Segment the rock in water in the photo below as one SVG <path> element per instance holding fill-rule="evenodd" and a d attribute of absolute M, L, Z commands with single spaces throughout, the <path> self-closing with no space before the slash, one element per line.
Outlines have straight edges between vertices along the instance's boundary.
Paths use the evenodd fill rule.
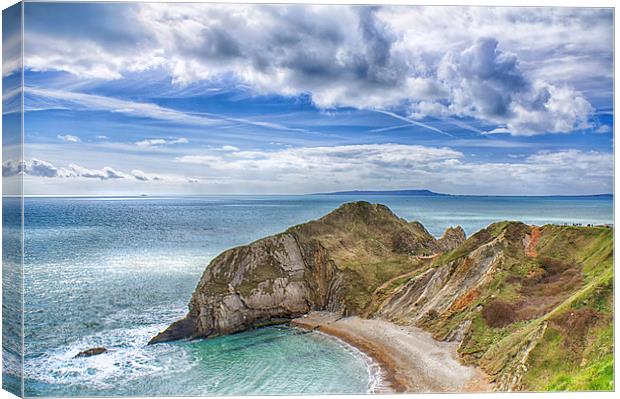
<path fill-rule="evenodd" d="M 386 206 L 364 202 L 354 202 L 343 205 L 321 219 L 293 227 L 283 233 L 264 238 L 248 245 L 227 250 L 215 258 L 206 269 L 190 301 L 188 314 L 152 339 L 149 344 L 187 338 L 197 338 L 228 334 L 296 318 L 312 310 L 325 310 L 356 315 L 369 302 L 372 292 L 381 281 L 372 280 L 372 284 L 363 283 L 364 278 L 381 273 L 389 279 L 411 268 L 410 258 L 416 254 L 431 253 L 440 247 L 439 242 L 418 223 L 410 223 L 396 216 Z M 399 266 L 383 273 L 384 263 L 391 261 Z"/>
<path fill-rule="evenodd" d="M 95 347 L 80 352 L 73 358 L 88 357 L 102 354 L 107 352 L 107 349 L 103 347 Z"/>

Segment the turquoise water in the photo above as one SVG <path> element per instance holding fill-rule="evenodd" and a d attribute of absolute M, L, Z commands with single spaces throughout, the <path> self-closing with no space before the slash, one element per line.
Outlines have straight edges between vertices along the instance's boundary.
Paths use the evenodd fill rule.
<path fill-rule="evenodd" d="M 422 222 L 432 234 L 440 235 L 447 226 L 459 224 L 470 234 L 494 221 L 509 219 L 535 224 L 554 223 L 613 223 L 613 206 L 611 198 L 424 197 L 259 196 L 154 198 L 28 198 L 25 203 L 26 245 L 24 280 L 26 293 L 25 314 L 25 389 L 28 396 L 266 394 L 281 393 L 367 393 L 379 378 L 376 368 L 369 359 L 351 347 L 318 333 L 307 333 L 288 327 L 272 327 L 216 339 L 145 346 L 148 339 L 185 312 L 187 303 L 204 268 L 213 257 L 226 248 L 247 243 L 299 223 L 322 216 L 344 202 L 363 199 L 386 204 L 401 217 Z M 72 359 L 77 352 L 94 346 L 106 346 L 111 352 L 90 358 Z"/>

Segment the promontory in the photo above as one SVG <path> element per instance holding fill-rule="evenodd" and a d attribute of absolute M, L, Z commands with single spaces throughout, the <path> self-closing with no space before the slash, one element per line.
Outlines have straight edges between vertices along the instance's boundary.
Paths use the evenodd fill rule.
<path fill-rule="evenodd" d="M 206 268 L 191 298 L 187 315 L 153 338 L 150 343 L 213 337 L 291 321 L 304 327 L 317 328 L 347 340 L 373 356 L 389 370 L 394 388 L 399 391 L 526 390 L 613 390 L 613 229 L 609 227 L 532 226 L 517 222 L 497 222 L 467 238 L 461 227 L 448 228 L 440 239 L 431 235 L 421 223 L 404 220 L 383 205 L 360 201 L 345 204 L 320 219 L 292 227 L 283 232 L 221 253 Z M 391 340 L 419 339 L 425 345 L 435 345 L 441 355 L 435 359 L 421 353 L 379 343 L 382 331 L 392 334 Z M 434 362 L 448 363 L 449 352 L 454 351 L 453 369 L 433 367 Z M 428 362 L 428 381 L 421 383 L 419 362 Z M 408 363 L 418 362 L 418 369 L 406 367 Z M 452 374 L 466 376 L 447 381 Z M 478 371 L 469 374 L 458 367 Z M 474 382 L 481 375 L 485 381 Z"/>

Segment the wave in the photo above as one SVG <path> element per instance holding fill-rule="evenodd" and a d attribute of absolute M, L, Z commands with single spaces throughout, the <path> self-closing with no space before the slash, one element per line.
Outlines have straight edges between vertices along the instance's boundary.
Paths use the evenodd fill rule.
<path fill-rule="evenodd" d="M 196 364 L 196 360 L 191 355 L 190 351 L 182 345 L 147 345 L 149 340 L 168 325 L 171 321 L 183 315 L 185 309 L 176 307 L 159 307 L 150 309 L 143 316 L 126 311 L 120 311 L 102 320 L 104 324 L 126 323 L 131 319 L 133 327 L 109 329 L 83 337 L 70 343 L 47 350 L 41 353 L 26 356 L 24 364 L 25 378 L 42 383 L 68 385 L 86 385 L 106 389 L 117 386 L 120 379 L 127 381 L 142 378 L 148 375 L 167 374 L 186 371 Z M 74 358 L 79 352 L 94 347 L 105 347 L 108 351 L 97 356 Z M 151 324 L 137 325 L 150 319 Z M 162 323 L 152 324 L 154 319 L 158 320 Z"/>
<path fill-rule="evenodd" d="M 313 332 L 336 342 L 344 348 L 348 352 L 362 360 L 366 367 L 369 378 L 367 393 L 373 394 L 376 393 L 383 393 L 391 389 L 387 380 L 385 371 L 375 360 L 359 349 L 339 338 L 319 331 L 313 331 Z"/>
<path fill-rule="evenodd" d="M 329 379 L 322 385 L 308 379 L 308 375 L 290 375 L 290 365 L 298 362 L 299 348 L 307 348 L 303 341 L 290 340 L 290 327 L 272 327 L 210 340 L 147 345 L 149 339 L 186 312 L 185 306 L 166 306 L 162 305 L 138 312 L 127 309 L 117 311 L 100 320 L 107 328 L 56 347 L 28 355 L 25 360 L 26 383 L 34 396 L 72 392 L 97 392 L 116 395 L 157 394 L 227 394 L 321 393 L 348 391 L 347 382 Z M 320 354 L 322 350 L 337 351 L 340 347 L 360 368 L 361 373 L 357 392 L 382 393 L 389 391 L 383 370 L 372 358 L 353 346 L 337 338 L 318 332 L 307 332 L 308 337 L 320 335 L 320 340 L 332 345 L 312 347 Z M 109 351 L 96 356 L 75 358 L 79 352 L 93 347 L 105 347 Z M 183 385 L 182 392 L 176 390 L 162 381 L 173 381 Z M 316 375 L 322 375 L 321 366 L 317 364 Z M 273 361 L 265 363 L 265 357 L 273 355 Z M 308 369 L 311 376 L 316 371 Z"/>

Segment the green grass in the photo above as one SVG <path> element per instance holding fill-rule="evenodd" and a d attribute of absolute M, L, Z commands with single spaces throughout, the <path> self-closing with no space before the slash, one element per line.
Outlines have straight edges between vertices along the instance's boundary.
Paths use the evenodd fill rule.
<path fill-rule="evenodd" d="M 579 370 L 572 374 L 562 374 L 556 377 L 556 379 L 547 386 L 545 390 L 550 391 L 614 391 L 613 377 L 614 373 L 614 360 L 611 354 L 604 359 L 594 363 L 587 367 Z"/>
<path fill-rule="evenodd" d="M 552 321 L 562 315 L 587 308 L 596 313 L 596 323 L 588 328 L 584 336 L 579 336 L 577 331 L 550 324 L 542 340 L 532 352 L 529 361 L 530 369 L 524 380 L 524 387 L 529 390 L 573 391 L 578 390 L 609 390 L 613 385 L 613 291 L 612 268 L 578 292 L 547 315 L 547 319 Z"/>

